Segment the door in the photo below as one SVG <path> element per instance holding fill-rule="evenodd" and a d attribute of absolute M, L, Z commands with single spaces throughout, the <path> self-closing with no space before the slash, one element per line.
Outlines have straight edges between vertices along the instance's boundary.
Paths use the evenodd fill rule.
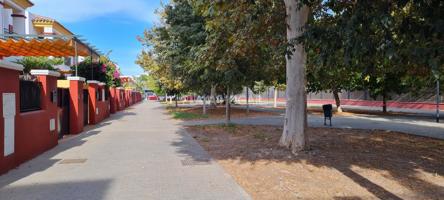
<path fill-rule="evenodd" d="M 69 89 L 62 88 L 58 88 L 58 106 L 61 110 L 59 122 L 60 123 L 59 134 L 59 139 L 63 138 L 64 135 L 69 134 L 69 130 L 70 102 L 70 98 Z"/>
<path fill-rule="evenodd" d="M 84 117 L 84 125 L 88 125 L 89 123 L 89 94 L 87 89 L 84 89 L 83 92 L 83 101 Z"/>

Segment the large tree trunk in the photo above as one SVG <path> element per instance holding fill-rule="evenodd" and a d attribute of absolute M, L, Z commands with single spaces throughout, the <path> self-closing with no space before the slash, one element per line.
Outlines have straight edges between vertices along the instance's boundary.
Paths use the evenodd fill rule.
<path fill-rule="evenodd" d="M 278 91 L 276 87 L 274 89 L 274 103 L 273 107 L 276 108 L 277 108 L 277 103 L 278 95 Z"/>
<path fill-rule="evenodd" d="M 227 93 L 225 98 L 226 108 L 226 125 L 229 125 L 231 121 L 230 102 L 230 90 L 228 86 L 227 88 Z"/>
<path fill-rule="evenodd" d="M 210 99 L 211 97 L 210 103 L 210 107 L 215 108 L 217 107 L 216 96 L 216 86 L 214 85 L 212 85 L 210 93 Z"/>
<path fill-rule="evenodd" d="M 339 113 L 343 112 L 341 105 L 341 103 L 338 91 L 337 90 L 333 90 L 333 93 L 337 109 L 338 114 Z"/>
<path fill-rule="evenodd" d="M 250 88 L 246 87 L 246 109 L 247 115 L 248 115 L 250 111 L 249 100 L 249 89 Z"/>
<path fill-rule="evenodd" d="M 293 52 L 286 56 L 287 96 L 287 101 L 285 119 L 283 133 L 279 143 L 283 146 L 290 148 L 293 153 L 295 153 L 306 148 L 306 136 L 305 132 L 306 126 L 306 107 L 305 72 L 306 54 L 302 45 L 297 43 Z M 287 19 L 287 38 L 289 41 L 299 37 L 302 33 L 301 29 L 306 23 L 309 12 L 308 6 L 303 6 L 299 9 L 297 4 L 301 3 L 300 0 L 285 0 Z"/>

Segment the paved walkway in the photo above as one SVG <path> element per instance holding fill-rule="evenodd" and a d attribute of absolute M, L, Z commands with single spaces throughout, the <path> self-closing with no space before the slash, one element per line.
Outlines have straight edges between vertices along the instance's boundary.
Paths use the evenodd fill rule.
<path fill-rule="evenodd" d="M 358 114 L 354 116 L 335 116 L 332 120 L 333 128 L 371 129 L 385 130 L 401 132 L 415 135 L 424 136 L 441 139 L 444 139 L 444 123 L 437 123 L 430 119 L 422 117 L 385 116 L 371 115 Z M 284 118 L 284 111 L 275 111 L 281 113 L 279 116 L 267 116 L 246 118 L 232 119 L 232 123 L 247 125 L 268 125 L 283 126 Z M 308 121 L 310 127 L 325 127 L 323 117 L 319 115 L 308 115 Z M 191 121 L 183 122 L 182 125 L 199 125 L 222 124 L 226 122 L 223 120 L 204 120 L 200 121 Z M 269 109 L 259 109 L 254 107 L 250 109 L 272 111 Z"/>
<path fill-rule="evenodd" d="M 80 135 L 67 139 L 53 149 L 0 177 L 0 200 L 31 200 L 35 199 L 48 200 L 77 200 L 81 199 L 88 200 L 114 199 L 118 200 L 149 199 L 249 199 L 248 195 L 235 182 L 195 141 L 192 137 L 183 131 L 176 121 L 171 120 L 165 113 L 161 104 L 149 102 L 136 105 L 126 111 L 116 114 L 100 125 Z"/>

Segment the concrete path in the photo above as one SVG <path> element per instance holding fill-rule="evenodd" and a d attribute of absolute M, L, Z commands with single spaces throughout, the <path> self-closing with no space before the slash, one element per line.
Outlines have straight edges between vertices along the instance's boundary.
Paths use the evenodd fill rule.
<path fill-rule="evenodd" d="M 110 119 L 80 135 L 67 139 L 53 149 L 22 165 L 18 168 L 0 177 L 0 200 L 31 200 L 35 199 L 48 200 L 77 200 L 81 199 L 88 200 L 114 199 L 118 200 L 149 199 L 250 199 L 243 189 L 214 161 L 208 155 L 197 143 L 194 139 L 182 130 L 180 124 L 168 118 L 160 104 L 151 102 L 136 105 L 126 111 L 113 115 Z"/>
<path fill-rule="evenodd" d="M 386 116 L 367 115 L 359 114 L 355 116 L 335 116 L 332 120 L 333 128 L 371 129 L 384 130 L 402 132 L 415 135 L 424 136 L 441 139 L 444 139 L 444 123 L 437 123 L 430 120 L 430 119 L 406 117 Z M 247 118 L 233 119 L 232 122 L 236 124 L 251 125 L 268 125 L 283 126 L 284 118 L 283 112 L 280 116 L 267 116 Z M 310 127 L 325 127 L 323 117 L 318 115 L 308 115 L 308 121 Z M 223 120 L 204 120 L 200 121 L 191 121 L 183 122 L 182 125 L 199 125 L 222 124 L 226 121 Z"/>

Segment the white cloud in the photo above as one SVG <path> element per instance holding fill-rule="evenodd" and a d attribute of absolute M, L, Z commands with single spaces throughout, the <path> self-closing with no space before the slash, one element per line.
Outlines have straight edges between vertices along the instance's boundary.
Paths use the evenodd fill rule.
<path fill-rule="evenodd" d="M 62 22 L 76 22 L 104 16 L 117 15 L 117 17 L 128 18 L 143 21 L 156 21 L 155 9 L 160 7 L 160 2 L 163 0 L 33 0 L 35 5 L 31 9 L 32 12 L 50 17 Z"/>

